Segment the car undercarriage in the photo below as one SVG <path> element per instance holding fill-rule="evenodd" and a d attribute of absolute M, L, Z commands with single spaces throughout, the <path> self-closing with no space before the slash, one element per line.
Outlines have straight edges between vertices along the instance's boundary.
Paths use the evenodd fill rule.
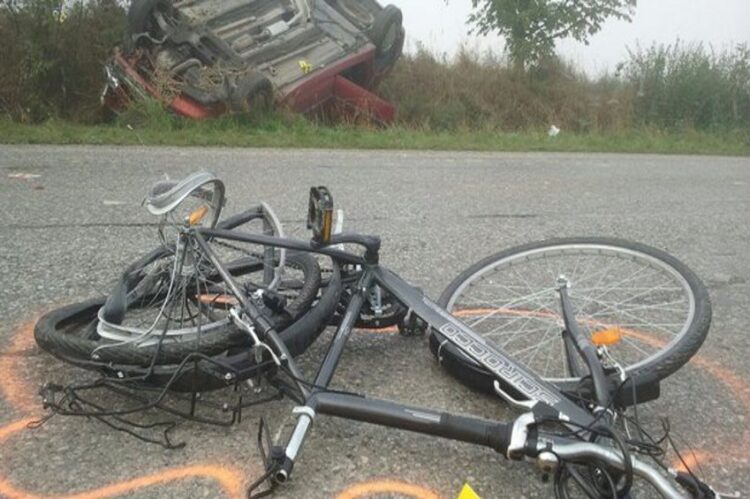
<path fill-rule="evenodd" d="M 108 82 L 103 101 L 111 108 L 123 107 L 125 94 L 142 93 L 165 100 L 177 114 L 195 118 L 204 118 L 228 112 L 246 112 L 281 104 L 299 112 L 306 113 L 333 101 L 342 101 L 380 121 L 389 122 L 395 112 L 392 106 L 372 93 L 401 55 L 405 36 L 401 11 L 392 5 L 383 8 L 374 0 L 133 0 L 128 15 L 128 30 L 125 42 L 107 66 Z"/>

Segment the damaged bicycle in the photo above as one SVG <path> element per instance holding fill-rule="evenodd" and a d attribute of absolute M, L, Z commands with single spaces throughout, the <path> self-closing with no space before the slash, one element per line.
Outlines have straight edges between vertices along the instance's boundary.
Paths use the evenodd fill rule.
<path fill-rule="evenodd" d="M 43 391 L 45 405 L 52 413 L 93 417 L 123 429 L 125 417 L 152 407 L 199 420 L 194 411 L 202 393 L 223 388 L 240 394 L 243 387 L 273 386 L 273 397 L 222 406 L 234 425 L 249 406 L 282 396 L 294 401 L 296 425 L 286 440 L 273 442 L 262 419 L 257 437 L 266 472 L 249 486 L 249 498 L 272 494 L 291 478 L 314 420 L 327 415 L 484 446 L 510 460 L 532 462 L 549 477 L 554 497 L 631 498 L 637 480 L 664 498 L 722 498 L 683 462 L 685 471 L 675 471 L 663 463 L 670 436 L 653 437 L 639 424 L 637 406 L 659 398 L 661 381 L 687 363 L 705 341 L 711 322 L 711 305 L 707 289 L 694 272 L 672 256 L 656 248 L 619 239 L 579 238 L 548 240 L 501 251 L 469 267 L 456 278 L 435 302 L 380 263 L 381 238 L 337 230 L 332 196 L 325 187 L 311 188 L 307 224 L 313 235 L 309 240 L 289 238 L 274 211 L 264 203 L 224 219 L 225 184 L 211 173 L 200 172 L 180 181 L 160 181 L 149 192 L 144 205 L 158 220 L 159 245 L 125 269 L 107 297 L 59 308 L 40 319 L 35 328 L 36 343 L 60 360 L 101 374 L 94 383 L 61 387 L 48 384 Z M 396 327 L 404 334 L 428 334 L 430 348 L 442 366 L 459 380 L 519 410 L 513 421 L 495 421 L 334 390 L 329 386 L 354 329 Z M 307 377 L 295 359 L 306 351 L 328 326 L 336 329 L 315 376 Z M 128 395 L 138 403 L 132 408 L 109 410 L 84 393 L 101 386 Z M 184 413 L 164 403 L 168 394 L 178 394 L 191 405 Z"/>

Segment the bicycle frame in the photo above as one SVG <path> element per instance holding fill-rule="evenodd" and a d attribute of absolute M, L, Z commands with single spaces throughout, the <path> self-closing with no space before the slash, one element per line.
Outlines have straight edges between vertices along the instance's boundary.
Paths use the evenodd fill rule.
<path fill-rule="evenodd" d="M 225 280 L 259 330 L 279 352 L 294 376 L 305 402 L 293 411 L 299 418 L 274 477 L 278 484 L 288 479 L 312 422 L 318 413 L 456 440 L 489 447 L 510 459 L 518 459 L 539 454 L 555 440 L 539 437 L 529 429 L 540 415 L 563 422 L 573 422 L 578 429 L 596 423 L 596 417 L 570 400 L 553 385 L 512 359 L 502 351 L 489 344 L 467 325 L 431 300 L 419 289 L 409 284 L 388 269 L 361 257 L 330 246 L 319 247 L 309 242 L 223 230 L 198 228 L 191 230 L 199 246 Z M 454 345 L 465 355 L 492 373 L 496 377 L 495 389 L 502 398 L 527 412 L 512 423 L 503 423 L 355 395 L 327 391 L 370 289 L 375 285 L 380 286 Z M 361 266 L 363 272 L 316 375 L 311 390 L 298 381 L 302 378 L 294 360 L 273 329 L 255 320 L 256 310 L 233 285 L 231 278 L 207 243 L 206 239 L 224 239 L 326 255 L 341 262 Z M 658 488 L 665 497 L 676 498 L 682 497 L 667 480 L 648 466 L 633 459 L 636 474 L 643 476 Z M 613 464 L 623 456 L 615 450 L 594 444 L 578 443 L 575 452 L 587 452 Z M 515 398 L 508 394 L 508 387 L 521 398 Z"/>

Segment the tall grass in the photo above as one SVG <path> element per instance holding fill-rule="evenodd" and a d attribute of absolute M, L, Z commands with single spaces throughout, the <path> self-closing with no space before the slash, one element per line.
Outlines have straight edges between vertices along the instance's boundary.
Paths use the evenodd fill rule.
<path fill-rule="evenodd" d="M 122 40 L 126 14 L 117 0 L 1 0 L 0 5 L 0 38 L 4 44 L 0 50 L 0 113 L 22 122 L 37 122 L 52 118 L 63 118 L 86 122 L 100 120 L 99 94 L 104 83 L 103 63 L 110 54 L 114 45 Z"/>
<path fill-rule="evenodd" d="M 597 131 L 626 128 L 630 123 L 630 109 L 629 94 L 622 84 L 604 80 L 592 81 L 572 66 L 559 59 L 547 59 L 529 73 L 521 73 L 510 67 L 506 61 L 490 54 L 483 55 L 462 48 L 453 59 L 439 58 L 421 46 L 415 55 L 405 55 L 382 86 L 382 93 L 399 107 L 399 121 L 404 125 L 424 127 L 439 131 L 465 128 L 476 129 L 523 130 L 554 125 L 568 131 Z"/>
<path fill-rule="evenodd" d="M 527 73 L 515 70 L 501 57 L 462 49 L 453 57 L 438 56 L 423 47 L 401 59 L 379 90 L 399 107 L 398 127 L 439 132 L 494 131 L 546 131 L 552 124 L 566 132 L 623 133 L 636 128 L 665 129 L 750 129 L 750 49 L 744 45 L 716 53 L 700 45 L 677 44 L 633 49 L 617 74 L 592 79 L 559 58 L 549 58 Z M 124 34 L 125 12 L 121 0 L 0 0 L 0 38 L 6 42 L 0 52 L 0 116 L 29 124 L 54 119 L 88 123 L 102 122 L 98 97 L 104 81 L 102 66 Z M 118 121 L 137 127 L 144 121 L 167 128 L 187 126 L 153 111 L 154 103 L 142 103 Z M 220 126 L 261 126 L 269 120 L 231 119 Z M 269 122 L 289 124 L 289 117 L 282 114 Z"/>
<path fill-rule="evenodd" d="M 654 45 L 647 49 L 637 48 L 630 52 L 629 60 L 622 66 L 624 77 L 635 91 L 634 112 L 636 123 L 668 128 L 681 127 L 704 129 L 750 127 L 750 48 L 746 45 L 739 45 L 734 48 L 718 53 L 699 44 L 687 45 L 678 42 L 672 45 Z"/>

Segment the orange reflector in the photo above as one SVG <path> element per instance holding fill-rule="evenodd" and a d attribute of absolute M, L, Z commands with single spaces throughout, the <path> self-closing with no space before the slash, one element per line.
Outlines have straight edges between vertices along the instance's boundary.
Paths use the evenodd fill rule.
<path fill-rule="evenodd" d="M 599 346 L 611 346 L 619 343 L 622 339 L 623 334 L 619 328 L 612 328 L 610 329 L 598 331 L 592 334 L 591 340 L 594 345 Z"/>
<path fill-rule="evenodd" d="M 209 208 L 206 204 L 191 213 L 188 218 L 188 223 L 190 226 L 194 226 L 200 223 L 207 214 L 209 210 Z"/>
<path fill-rule="evenodd" d="M 209 305 L 234 305 L 238 304 L 238 300 L 234 297 L 230 295 L 220 294 L 204 294 L 198 295 L 198 299 L 202 304 Z"/>

